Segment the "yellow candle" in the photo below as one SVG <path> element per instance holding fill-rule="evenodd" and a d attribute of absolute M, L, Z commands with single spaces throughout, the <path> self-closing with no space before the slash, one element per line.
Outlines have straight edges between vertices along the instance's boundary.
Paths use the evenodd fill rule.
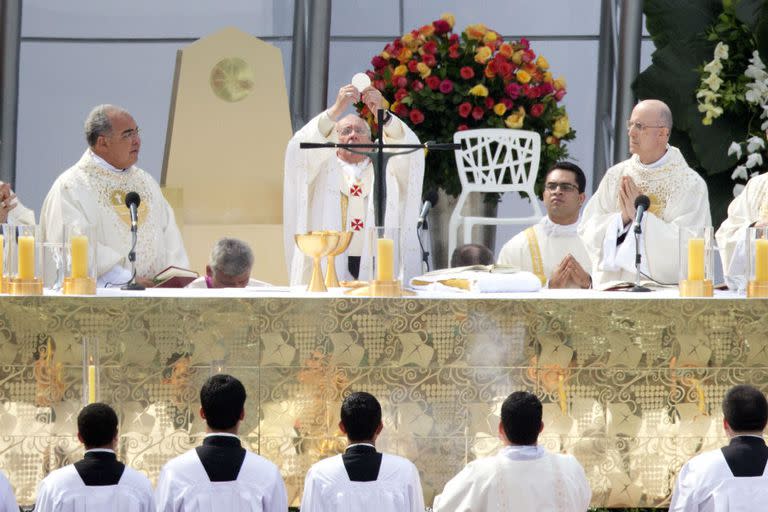
<path fill-rule="evenodd" d="M 756 239 L 755 243 L 754 276 L 756 281 L 761 282 L 768 281 L 768 239 Z"/>
<path fill-rule="evenodd" d="M 377 280 L 382 281 L 394 281 L 394 243 L 392 239 L 386 239 L 382 238 L 377 240 Z"/>
<path fill-rule="evenodd" d="M 690 239 L 688 242 L 688 281 L 699 281 L 704 280 L 704 256 L 705 252 L 704 247 L 704 239 Z"/>
<path fill-rule="evenodd" d="M 89 362 L 92 363 L 88 365 L 88 403 L 90 404 L 96 402 L 96 368 L 93 362 L 92 357 Z"/>
<path fill-rule="evenodd" d="M 88 238 L 82 235 L 71 236 L 70 242 L 71 246 L 70 252 L 71 262 L 71 278 L 83 278 L 87 277 L 88 271 Z"/>
<path fill-rule="evenodd" d="M 18 278 L 24 280 L 32 280 L 35 276 L 35 240 L 33 236 L 18 236 Z"/>

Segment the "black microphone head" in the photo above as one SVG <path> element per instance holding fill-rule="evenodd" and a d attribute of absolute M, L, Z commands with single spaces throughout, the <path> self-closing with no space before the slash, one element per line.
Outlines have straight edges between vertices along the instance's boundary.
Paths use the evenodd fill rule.
<path fill-rule="evenodd" d="M 644 210 L 648 210 L 650 206 L 650 200 L 648 196 L 640 194 L 636 199 L 634 203 L 635 210 L 636 209 L 637 209 L 641 206 L 642 206 Z"/>
<path fill-rule="evenodd" d="M 129 209 L 133 205 L 138 208 L 140 204 L 140 197 L 138 193 L 134 191 L 126 193 L 125 200 L 125 204 Z"/>
<path fill-rule="evenodd" d="M 439 197 L 438 193 L 436 189 L 429 189 L 424 195 L 424 202 L 429 201 L 433 207 L 438 203 Z"/>

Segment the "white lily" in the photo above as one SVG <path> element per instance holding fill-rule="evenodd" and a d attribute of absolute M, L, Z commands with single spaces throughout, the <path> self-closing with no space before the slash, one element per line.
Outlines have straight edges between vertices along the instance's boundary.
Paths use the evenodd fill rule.
<path fill-rule="evenodd" d="M 744 190 L 745 186 L 745 185 L 738 183 L 733 187 L 733 196 L 736 197 Z"/>
<path fill-rule="evenodd" d="M 741 159 L 742 151 L 741 144 L 736 142 L 732 142 L 729 147 L 727 152 L 728 156 L 734 155 L 735 153 L 737 161 Z"/>
<path fill-rule="evenodd" d="M 734 170 L 731 176 L 732 181 L 733 180 L 740 179 L 746 180 L 747 178 L 747 170 L 745 166 L 741 165 L 738 165 Z"/>
<path fill-rule="evenodd" d="M 753 153 L 747 156 L 747 160 L 745 165 L 749 170 L 757 165 L 761 166 L 763 162 L 761 153 Z"/>
<path fill-rule="evenodd" d="M 714 51 L 714 55 L 715 59 L 728 59 L 729 46 L 721 41 L 716 46 Z"/>
<path fill-rule="evenodd" d="M 747 140 L 747 149 L 748 153 L 754 153 L 759 150 L 765 149 L 765 142 L 763 138 L 757 136 L 753 136 Z"/>
<path fill-rule="evenodd" d="M 704 71 L 712 73 L 719 75 L 723 68 L 721 61 L 716 59 L 710 62 L 703 67 Z"/>
<path fill-rule="evenodd" d="M 721 78 L 715 74 L 710 74 L 706 79 L 702 81 L 705 84 L 713 91 L 718 91 L 723 82 Z"/>

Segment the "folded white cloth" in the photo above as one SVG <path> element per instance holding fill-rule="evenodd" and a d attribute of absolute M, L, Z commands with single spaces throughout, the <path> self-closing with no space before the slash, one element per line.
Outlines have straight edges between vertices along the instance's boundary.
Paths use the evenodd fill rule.
<path fill-rule="evenodd" d="M 540 290 L 542 286 L 540 279 L 531 272 L 523 271 L 517 271 L 513 273 L 455 269 L 455 271 L 440 271 L 413 278 L 410 282 L 411 287 L 416 290 L 429 291 L 443 291 L 493 293 L 516 292 L 535 292 Z"/>

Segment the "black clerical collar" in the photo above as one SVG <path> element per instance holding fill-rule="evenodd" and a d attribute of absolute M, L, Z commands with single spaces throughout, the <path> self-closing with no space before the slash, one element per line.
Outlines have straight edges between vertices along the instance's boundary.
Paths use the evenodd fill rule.
<path fill-rule="evenodd" d="M 764 438 L 761 436 L 749 434 L 743 435 L 735 435 L 730 439 L 729 445 L 740 444 L 745 444 L 758 446 L 762 445 L 766 445 Z"/>
<path fill-rule="evenodd" d="M 116 460 L 116 455 L 114 451 L 110 449 L 93 449 L 87 450 L 84 454 L 84 459 L 112 460 Z"/>
<path fill-rule="evenodd" d="M 241 447 L 241 443 L 239 437 L 233 434 L 225 433 L 208 433 L 203 441 L 203 446 L 237 447 Z"/>
<path fill-rule="evenodd" d="M 346 448 L 345 453 L 356 453 L 360 454 L 367 453 L 376 453 L 376 449 L 374 445 L 369 443 L 353 443 Z"/>

